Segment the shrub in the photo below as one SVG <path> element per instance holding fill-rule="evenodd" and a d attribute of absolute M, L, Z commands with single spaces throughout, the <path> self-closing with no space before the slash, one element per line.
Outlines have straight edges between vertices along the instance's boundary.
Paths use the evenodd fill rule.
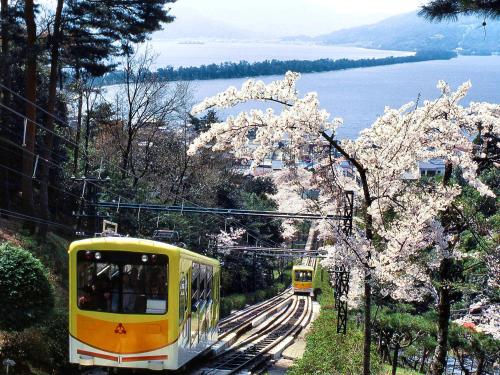
<path fill-rule="evenodd" d="M 48 363 L 48 367 L 52 369 L 64 369 L 68 367 L 69 363 L 69 354 L 68 339 L 69 335 L 68 322 L 68 314 L 66 310 L 62 310 L 52 314 L 52 315 L 41 328 L 43 334 L 47 341 L 46 343 L 49 353 L 50 363 Z"/>
<path fill-rule="evenodd" d="M 54 301 L 54 293 L 51 285 L 48 279 L 48 275 L 47 271 L 40 261 L 34 257 L 31 253 L 21 248 L 8 243 L 2 243 L 0 248 L 0 329 L 8 331 L 18 331 L 40 322 L 49 314 L 53 307 Z"/>
<path fill-rule="evenodd" d="M 15 370 L 15 374 L 31 374 L 30 368 L 42 370 L 48 373 L 68 375 L 71 371 L 68 361 L 68 317 L 66 311 L 60 311 L 52 314 L 46 322 L 40 326 L 29 328 L 20 332 L 13 332 L 9 333 L 5 336 L 4 343 L 0 351 L 0 358 L 8 358 L 13 359 L 16 363 Z"/>
<path fill-rule="evenodd" d="M 30 363 L 36 363 L 45 358 L 49 355 L 45 343 L 44 337 L 40 331 L 34 328 L 30 328 L 20 332 L 11 332 L 5 335 L 3 344 L 0 351 L 0 359 L 10 358 L 16 362 L 14 374 L 32 374 Z"/>

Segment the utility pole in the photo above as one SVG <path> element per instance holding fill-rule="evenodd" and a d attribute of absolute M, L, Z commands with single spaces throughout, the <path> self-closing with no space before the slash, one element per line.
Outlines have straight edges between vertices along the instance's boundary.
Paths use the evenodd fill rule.
<path fill-rule="evenodd" d="M 347 304 L 348 299 L 349 283 L 350 272 L 349 268 L 344 265 L 335 266 L 333 273 L 334 277 L 334 299 L 335 307 L 337 310 L 337 333 L 341 333 L 346 334 L 347 325 L 348 303 Z M 352 225 L 353 209 L 354 195 L 353 191 L 343 191 L 343 205 L 340 209 L 340 214 L 349 219 L 340 222 L 338 230 L 343 232 L 346 236 L 350 236 L 352 233 Z"/>
<path fill-rule="evenodd" d="M 74 181 L 81 183 L 81 194 L 78 203 L 78 210 L 74 215 L 77 220 L 76 228 L 75 232 L 77 236 L 93 236 L 100 231 L 101 225 L 100 219 L 107 219 L 109 215 L 101 215 L 99 212 L 99 198 L 101 185 L 110 181 L 110 178 L 92 177 L 87 177 L 83 176 L 80 178 L 73 178 Z"/>

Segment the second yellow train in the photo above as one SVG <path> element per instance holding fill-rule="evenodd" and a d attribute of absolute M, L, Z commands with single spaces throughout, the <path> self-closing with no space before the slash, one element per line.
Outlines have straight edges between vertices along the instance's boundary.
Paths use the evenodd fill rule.
<path fill-rule="evenodd" d="M 294 294 L 307 294 L 313 297 L 314 293 L 313 286 L 313 282 L 314 268 L 310 266 L 302 265 L 294 265 L 292 269 L 292 286 Z"/>

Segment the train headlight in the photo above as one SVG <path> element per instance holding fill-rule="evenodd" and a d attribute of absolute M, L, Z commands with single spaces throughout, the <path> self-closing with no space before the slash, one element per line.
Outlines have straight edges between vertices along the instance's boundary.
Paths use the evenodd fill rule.
<path fill-rule="evenodd" d="M 100 260 L 101 258 L 102 257 L 100 252 L 96 252 L 94 256 L 96 260 Z"/>
<path fill-rule="evenodd" d="M 144 262 L 144 263 L 148 261 L 148 257 L 145 253 L 141 258 L 142 262 Z"/>

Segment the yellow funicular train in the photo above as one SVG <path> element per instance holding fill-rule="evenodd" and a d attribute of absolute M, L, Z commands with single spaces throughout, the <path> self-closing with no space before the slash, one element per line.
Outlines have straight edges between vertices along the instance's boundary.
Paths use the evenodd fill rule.
<path fill-rule="evenodd" d="M 69 249 L 70 288 L 69 293 L 69 338 L 70 362 L 84 366 L 99 366 L 162 370 L 178 369 L 217 340 L 217 327 L 219 315 L 219 304 L 220 266 L 218 261 L 178 247 L 155 241 L 122 237 L 102 237 L 72 242 Z"/>
<path fill-rule="evenodd" d="M 304 265 L 294 265 L 292 269 L 292 285 L 294 294 L 308 294 L 312 297 L 314 295 L 313 286 L 313 280 L 314 268 L 310 266 Z"/>

